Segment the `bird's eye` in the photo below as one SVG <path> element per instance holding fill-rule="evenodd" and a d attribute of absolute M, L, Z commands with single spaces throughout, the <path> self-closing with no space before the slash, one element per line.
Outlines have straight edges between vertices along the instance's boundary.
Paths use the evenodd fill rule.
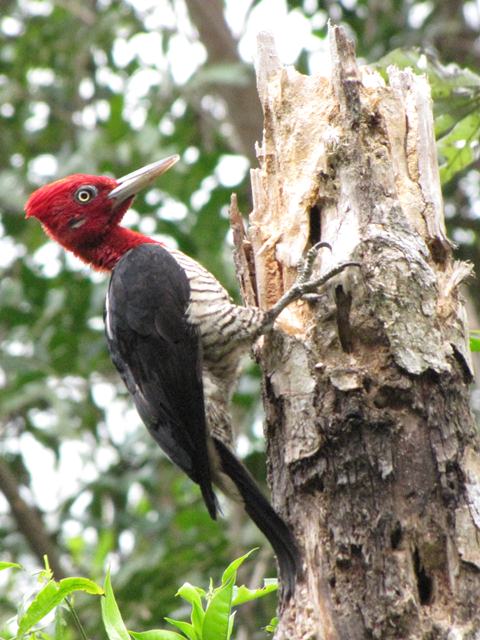
<path fill-rule="evenodd" d="M 82 186 L 75 192 L 74 197 L 77 202 L 81 204 L 86 204 L 92 200 L 96 196 L 98 192 L 95 186 L 89 185 Z"/>

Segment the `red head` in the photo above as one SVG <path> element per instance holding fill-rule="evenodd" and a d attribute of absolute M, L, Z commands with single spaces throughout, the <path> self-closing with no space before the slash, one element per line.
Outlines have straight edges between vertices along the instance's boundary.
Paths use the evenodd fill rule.
<path fill-rule="evenodd" d="M 35 217 L 41 222 L 44 229 L 49 236 L 60 244 L 97 269 L 112 269 L 124 252 L 140 243 L 153 241 L 149 238 L 118 226 L 136 194 L 177 162 L 179 156 L 171 156 L 165 159 L 142 168 L 117 180 L 108 177 L 79 174 L 72 175 L 44 186 L 34 192 L 25 205 L 26 217 Z"/>

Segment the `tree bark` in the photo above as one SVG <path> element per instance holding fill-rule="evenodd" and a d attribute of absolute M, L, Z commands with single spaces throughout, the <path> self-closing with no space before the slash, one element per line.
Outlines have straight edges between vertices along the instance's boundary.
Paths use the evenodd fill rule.
<path fill-rule="evenodd" d="M 470 358 L 465 333 L 465 313 L 458 285 L 469 273 L 469 266 L 454 261 L 445 233 L 428 83 L 425 78 L 391 68 L 386 83 L 374 70 L 356 65 L 353 46 L 339 27 L 329 28 L 330 64 L 327 77 L 307 77 L 279 64 L 271 36 L 260 34 L 256 81 L 264 114 L 264 137 L 257 151 L 260 168 L 252 171 L 253 208 L 248 235 L 254 258 L 257 298 L 261 306 L 268 309 L 295 280 L 297 263 L 311 245 L 321 240 L 331 244 L 332 252 L 322 248 L 317 264 L 318 276 L 342 261 L 359 260 L 362 268 L 351 267 L 314 301 L 296 303 L 282 313 L 275 331 L 258 346 L 263 369 L 269 475 L 274 505 L 292 526 L 304 557 L 304 574 L 291 601 L 281 603 L 276 640 L 438 639 L 479 638 L 480 626 L 480 440 L 469 407 Z"/>

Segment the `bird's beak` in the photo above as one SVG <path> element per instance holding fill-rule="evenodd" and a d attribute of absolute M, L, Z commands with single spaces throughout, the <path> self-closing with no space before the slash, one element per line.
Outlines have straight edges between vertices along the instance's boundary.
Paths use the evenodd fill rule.
<path fill-rule="evenodd" d="M 108 198 L 113 199 L 118 204 L 135 195 L 140 191 L 149 185 L 157 178 L 171 168 L 179 159 L 179 155 L 173 155 L 158 161 L 147 165 L 116 180 L 118 185 L 108 194 Z"/>

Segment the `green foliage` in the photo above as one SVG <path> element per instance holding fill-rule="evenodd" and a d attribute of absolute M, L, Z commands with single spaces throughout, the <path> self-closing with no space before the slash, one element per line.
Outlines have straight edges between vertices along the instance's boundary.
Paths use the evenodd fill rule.
<path fill-rule="evenodd" d="M 35 595 L 25 611 L 18 614 L 17 621 L 16 640 L 35 638 L 40 634 L 45 640 L 60 640 L 64 637 L 65 623 L 58 614 L 62 609 L 58 606 L 65 603 L 72 614 L 81 634 L 85 638 L 85 632 L 69 598 L 74 592 L 80 591 L 90 595 L 101 596 L 101 608 L 103 624 L 109 640 L 175 640 L 188 638 L 190 640 L 228 640 L 232 637 L 235 612 L 231 611 L 234 607 L 249 601 L 256 600 L 276 591 L 278 585 L 272 581 L 262 589 L 250 590 L 244 586 L 236 587 L 237 568 L 254 552 L 251 551 L 230 564 L 223 574 L 221 584 L 214 589 L 211 583 L 208 591 L 185 582 L 176 594 L 191 606 L 191 623 L 169 618 L 164 619 L 182 632 L 156 629 L 140 632 L 128 631 L 113 592 L 109 570 L 106 576 L 103 588 L 91 580 L 80 577 L 70 577 L 55 582 L 48 568 L 41 574 L 42 587 Z M 49 626 L 44 619 L 56 608 L 57 612 L 53 636 L 43 630 Z M 19 564 L 1 562 L 0 569 L 21 568 Z M 0 626 L 0 633 L 5 633 Z"/>
<path fill-rule="evenodd" d="M 470 333 L 470 348 L 472 352 L 480 352 L 480 330 L 472 330 Z"/>
<path fill-rule="evenodd" d="M 21 565 L 17 563 L 9 562 L 0 562 L 0 571 L 10 568 L 21 568 Z"/>

